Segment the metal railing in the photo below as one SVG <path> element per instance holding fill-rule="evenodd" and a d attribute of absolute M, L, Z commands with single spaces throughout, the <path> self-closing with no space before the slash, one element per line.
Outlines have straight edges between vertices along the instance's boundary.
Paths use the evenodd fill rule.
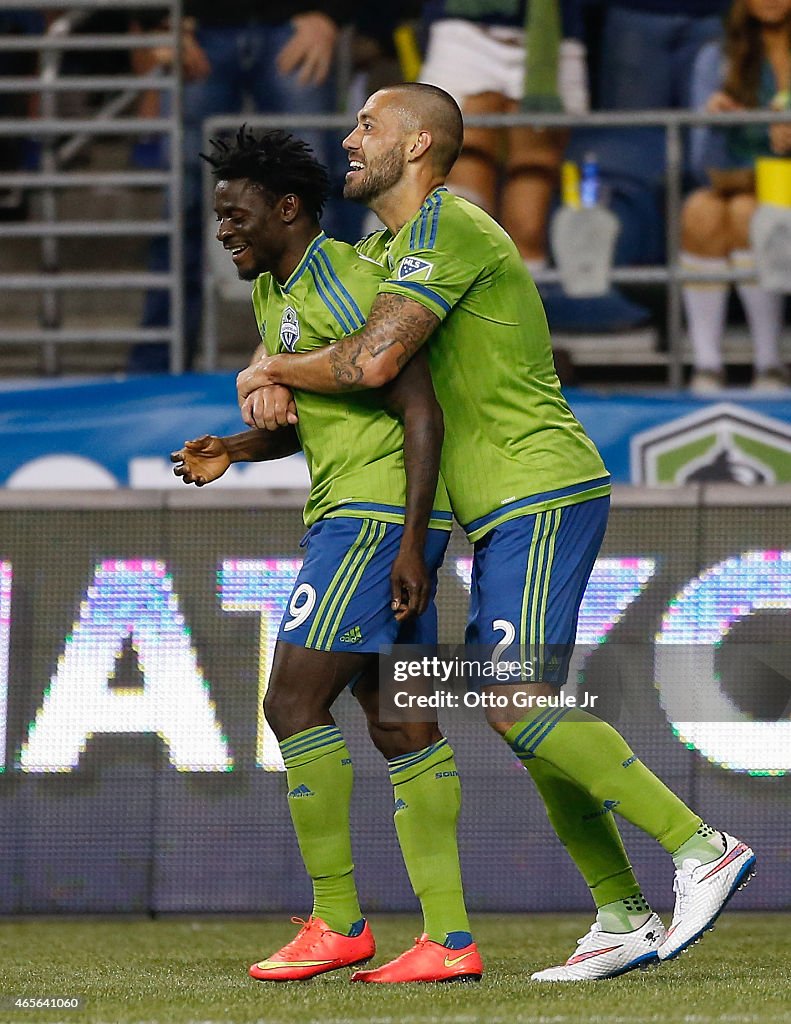
<path fill-rule="evenodd" d="M 184 364 L 183 333 L 182 152 L 180 54 L 181 0 L 14 0 L 13 9 L 57 13 L 43 34 L 0 34 L 0 53 L 38 53 L 38 75 L 0 76 L 0 94 L 38 95 L 40 117 L 0 118 L 0 137 L 22 136 L 40 141 L 40 170 L 0 173 L 0 188 L 23 189 L 37 194 L 38 220 L 0 225 L 0 239 L 38 239 L 40 243 L 40 271 L 29 274 L 0 272 L 0 289 L 30 291 L 38 294 L 38 328 L 0 328 L 0 344 L 25 342 L 42 346 L 42 368 L 48 374 L 58 371 L 58 345 L 85 341 L 106 343 L 165 342 L 169 345 L 171 372 L 181 372 Z M 120 327 L 110 322 L 107 327 L 87 330 L 64 326 L 61 298 L 63 291 L 109 289 L 138 292 L 151 287 L 170 292 L 170 323 L 163 328 Z M 85 273 L 64 271 L 60 241 L 65 238 L 168 236 L 171 265 L 166 273 L 145 273 L 110 269 Z M 62 189 L 116 188 L 161 188 L 163 210 L 167 202 L 168 214 L 157 220 L 60 220 L 58 194 Z M 63 168 L 98 136 L 131 136 L 139 132 L 168 139 L 169 167 L 161 171 L 70 171 Z M 171 66 L 154 75 L 64 75 L 61 61 L 65 51 L 105 51 L 170 47 L 176 56 Z M 169 11 L 168 30 L 137 34 L 73 34 L 90 14 L 105 11 L 136 11 L 145 8 Z M 58 97 L 66 93 L 113 92 L 92 117 L 59 117 Z M 143 92 L 151 88 L 169 94 L 168 115 L 152 119 L 123 116 Z"/>
<path fill-rule="evenodd" d="M 614 284 L 664 284 L 666 289 L 668 352 L 657 355 L 657 362 L 666 364 L 668 385 L 677 389 L 682 386 L 684 362 L 681 286 L 689 282 L 736 282 L 749 279 L 752 275 L 746 270 L 730 270 L 714 274 L 693 273 L 682 269 L 680 261 L 680 224 L 684 169 L 683 131 L 688 128 L 712 125 L 720 127 L 791 122 L 791 111 L 780 112 L 759 110 L 713 115 L 696 111 L 657 110 L 628 112 L 592 112 L 585 115 L 521 113 L 471 116 L 465 119 L 470 126 L 495 128 L 522 127 L 547 128 L 635 128 L 658 127 L 665 131 L 665 220 L 666 264 L 653 266 L 621 266 L 613 268 L 611 279 Z M 307 115 L 246 115 L 244 119 L 249 127 L 266 130 L 280 128 L 298 133 L 302 130 L 350 131 L 354 118 L 347 114 Z M 217 364 L 217 304 L 210 246 L 217 245 L 212 232 L 207 232 L 204 266 L 203 344 L 205 369 L 215 369 Z M 239 115 L 208 118 L 204 123 L 204 139 L 235 130 L 240 122 Z M 538 283 L 560 283 L 558 271 L 546 270 L 535 275 Z M 211 208 L 211 177 L 208 168 L 204 168 L 204 192 L 207 211 Z"/>

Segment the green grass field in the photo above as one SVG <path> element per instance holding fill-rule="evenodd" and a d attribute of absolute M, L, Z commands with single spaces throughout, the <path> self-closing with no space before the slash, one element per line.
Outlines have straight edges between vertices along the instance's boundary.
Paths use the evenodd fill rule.
<path fill-rule="evenodd" d="M 475 933 L 488 967 L 482 984 L 387 987 L 349 985 L 347 970 L 302 984 L 263 984 L 247 978 L 246 964 L 271 952 L 293 936 L 295 927 L 286 920 L 222 919 L 17 921 L 0 924 L 0 1024 L 55 1024 L 220 1024 L 309 1024 L 427 1024 L 431 1022 L 501 1024 L 606 1024 L 706 1024 L 717 1021 L 739 1024 L 791 1024 L 791 914 L 726 914 L 711 935 L 675 962 L 607 982 L 554 986 L 529 982 L 530 971 L 564 960 L 591 921 L 577 915 L 475 916 Z M 372 917 L 382 960 L 403 951 L 418 930 L 414 917 Z M 9 997 L 14 996 L 81 996 L 85 1003 L 81 1010 L 15 1010 L 9 1004 Z"/>

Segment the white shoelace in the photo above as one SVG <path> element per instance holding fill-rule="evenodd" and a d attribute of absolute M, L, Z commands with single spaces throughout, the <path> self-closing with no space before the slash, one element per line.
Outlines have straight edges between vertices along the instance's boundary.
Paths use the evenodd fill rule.
<path fill-rule="evenodd" d="M 695 865 L 689 868 L 684 867 L 677 869 L 673 884 L 673 888 L 676 895 L 676 900 L 673 917 L 673 925 L 683 915 L 686 902 L 691 895 L 691 886 L 694 868 L 699 866 L 699 862 L 690 862 L 684 864 L 690 863 Z"/>
<path fill-rule="evenodd" d="M 590 940 L 591 942 L 597 934 L 603 930 L 599 922 L 594 922 L 586 935 L 577 940 L 577 947 L 579 947 Z"/>

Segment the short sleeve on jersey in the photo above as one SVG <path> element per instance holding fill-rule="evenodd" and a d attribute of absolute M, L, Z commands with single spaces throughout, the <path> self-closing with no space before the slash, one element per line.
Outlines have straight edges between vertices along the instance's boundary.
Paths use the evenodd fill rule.
<path fill-rule="evenodd" d="M 441 249 L 413 249 L 407 254 L 396 259 L 390 277 L 381 283 L 379 293 L 399 294 L 421 303 L 443 320 L 464 295 L 479 275 L 480 269 Z"/>

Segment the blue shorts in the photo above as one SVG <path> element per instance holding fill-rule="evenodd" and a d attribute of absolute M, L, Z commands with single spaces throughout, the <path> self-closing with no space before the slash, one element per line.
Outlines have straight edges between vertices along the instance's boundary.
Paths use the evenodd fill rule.
<path fill-rule="evenodd" d="M 475 543 L 469 617 L 465 638 L 467 644 L 497 647 L 508 660 L 530 660 L 534 667 L 533 680 L 561 685 L 565 682 L 576 633 L 578 616 L 585 589 L 605 533 L 610 499 L 606 496 L 505 521 Z"/>
<path fill-rule="evenodd" d="M 430 529 L 426 543 L 425 558 L 432 581 L 431 601 L 425 613 L 402 626 L 395 619 L 391 606 L 390 572 L 401 543 L 403 526 L 364 518 L 339 517 L 322 519 L 312 526 L 301 543 L 307 553 L 294 585 L 278 634 L 278 641 L 319 650 L 363 653 L 378 652 L 381 646 L 396 643 L 437 644 L 437 613 L 434 601 L 437 573 L 442 563 L 450 535 L 449 531 Z"/>

